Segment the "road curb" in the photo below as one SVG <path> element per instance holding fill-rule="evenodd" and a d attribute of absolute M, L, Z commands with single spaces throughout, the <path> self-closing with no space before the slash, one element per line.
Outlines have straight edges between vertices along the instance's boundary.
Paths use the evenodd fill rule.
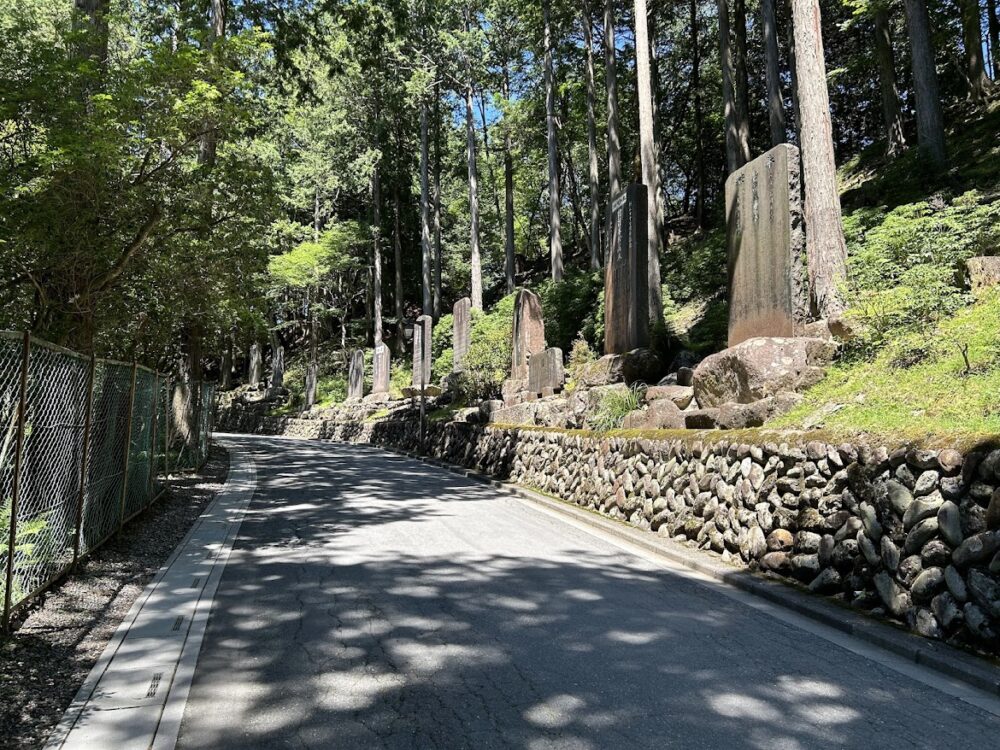
<path fill-rule="evenodd" d="M 379 446 L 369 446 L 429 464 L 475 481 L 488 484 L 504 492 L 568 517 L 674 563 L 746 592 L 908 660 L 995 696 L 1000 696 L 1000 668 L 948 644 L 923 638 L 813 594 L 798 590 L 793 584 L 744 569 L 731 567 L 700 552 L 686 548 L 664 538 L 513 483 L 499 480 L 485 474 L 413 452 Z"/>

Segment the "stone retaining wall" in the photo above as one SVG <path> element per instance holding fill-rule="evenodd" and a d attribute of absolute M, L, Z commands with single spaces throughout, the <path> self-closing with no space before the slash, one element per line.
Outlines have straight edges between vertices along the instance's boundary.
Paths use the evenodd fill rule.
<path fill-rule="evenodd" d="M 835 597 L 857 608 L 901 622 L 920 635 L 967 643 L 998 653 L 1000 649 L 1000 449 L 990 444 L 961 453 L 953 450 L 888 449 L 810 441 L 743 443 L 727 439 L 724 433 L 705 433 L 704 439 L 621 437 L 451 422 L 429 424 L 424 450 L 420 450 L 418 422 L 411 413 L 397 412 L 393 419 L 364 423 L 270 418 L 251 432 L 280 432 L 336 441 L 365 443 L 418 452 L 541 491 L 680 542 L 716 553 L 733 563 L 800 582 L 814 592 Z"/>

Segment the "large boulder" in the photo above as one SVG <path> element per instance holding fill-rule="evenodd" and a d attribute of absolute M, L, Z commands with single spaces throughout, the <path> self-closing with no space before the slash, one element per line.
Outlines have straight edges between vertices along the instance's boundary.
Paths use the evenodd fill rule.
<path fill-rule="evenodd" d="M 633 411 L 627 417 L 623 426 L 627 429 L 644 429 L 648 430 L 671 429 L 685 429 L 685 415 L 669 398 L 652 401 L 646 409 Z"/>
<path fill-rule="evenodd" d="M 965 269 L 969 285 L 974 293 L 1000 284 L 1000 256 L 979 256 L 967 259 Z"/>
<path fill-rule="evenodd" d="M 578 385 L 588 388 L 598 387 L 623 382 L 622 359 L 620 355 L 611 354 L 604 356 L 593 362 L 588 363 L 582 366 L 577 376 Z"/>
<path fill-rule="evenodd" d="M 824 367 L 831 361 L 836 348 L 832 341 L 816 338 L 792 338 L 760 337 L 747 340 L 703 360 L 694 372 L 693 384 L 696 400 L 702 408 L 717 407 L 726 403 L 750 403 L 786 391 L 800 391 L 818 382 L 824 376 Z"/>
<path fill-rule="evenodd" d="M 609 354 L 583 366 L 577 376 L 578 384 L 585 387 L 595 387 L 618 383 L 640 383 L 655 384 L 662 374 L 662 362 L 654 352 L 645 348 L 637 348 L 623 354 Z"/>

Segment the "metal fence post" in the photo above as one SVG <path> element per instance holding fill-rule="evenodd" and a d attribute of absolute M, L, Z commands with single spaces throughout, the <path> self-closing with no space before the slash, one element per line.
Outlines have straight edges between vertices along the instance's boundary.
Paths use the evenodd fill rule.
<path fill-rule="evenodd" d="M 129 468 L 131 449 L 131 442 L 135 396 L 137 369 L 137 363 L 133 362 L 132 369 L 127 431 L 126 434 L 123 479 L 120 506 L 120 517 L 119 532 L 123 528 L 125 517 L 125 509 L 126 499 L 129 481 Z"/>
<path fill-rule="evenodd" d="M 10 519 L 8 539 L 8 549 L 3 611 L 3 630 L 9 633 L 14 571 L 14 562 L 16 542 L 18 506 L 20 491 L 20 479 L 23 454 L 27 392 L 27 378 L 30 350 L 30 332 L 24 332 L 23 343 L 17 425 Z"/>
<path fill-rule="evenodd" d="M 86 492 L 90 437 L 92 421 L 96 360 L 96 356 L 92 355 L 88 375 L 82 453 L 74 538 L 73 565 L 77 563 L 79 556 L 82 531 L 83 513 Z"/>
<path fill-rule="evenodd" d="M 154 495 L 155 460 L 156 442 L 158 422 L 159 380 L 159 372 L 154 372 L 151 407 L 150 439 L 148 492 L 150 503 Z"/>
<path fill-rule="evenodd" d="M 164 473 L 169 476 L 170 472 L 169 463 L 169 455 L 172 437 L 171 432 L 171 426 L 173 411 L 173 386 L 172 377 L 168 375 L 165 402 L 165 428 L 164 465 Z"/>

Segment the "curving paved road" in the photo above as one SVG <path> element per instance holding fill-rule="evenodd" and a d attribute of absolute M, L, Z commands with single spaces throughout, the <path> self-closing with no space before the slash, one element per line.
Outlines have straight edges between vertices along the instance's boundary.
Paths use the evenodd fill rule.
<path fill-rule="evenodd" d="M 496 490 L 421 463 L 368 448 L 281 439 L 231 436 L 226 441 L 253 455 L 259 483 L 219 586 L 182 723 L 179 748 L 830 748 L 990 747 L 1000 738 L 1000 719 L 988 710 L 953 697 L 930 672 L 917 680 L 892 668 L 892 660 L 838 645 L 793 620 L 748 606 L 718 586 L 650 561 Z"/>

